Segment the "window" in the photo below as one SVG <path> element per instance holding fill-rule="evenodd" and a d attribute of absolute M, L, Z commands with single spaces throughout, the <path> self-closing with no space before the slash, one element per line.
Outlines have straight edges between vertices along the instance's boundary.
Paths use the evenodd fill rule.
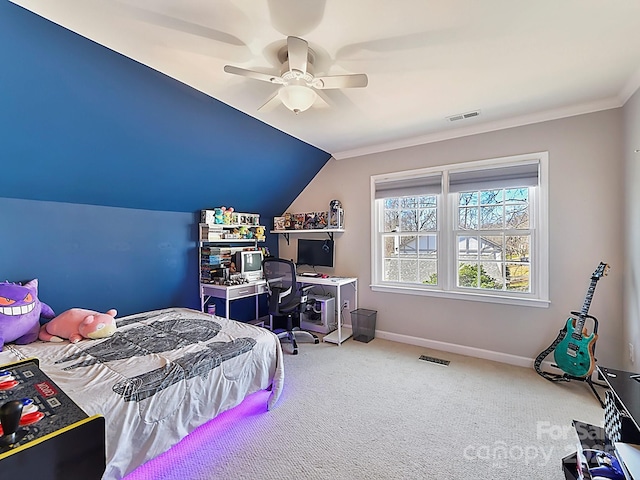
<path fill-rule="evenodd" d="M 372 277 L 374 290 L 431 295 L 509 303 L 544 306 L 548 304 L 547 253 L 547 153 L 534 154 L 374 176 L 372 180 L 373 209 L 374 215 L 372 238 Z"/>
<path fill-rule="evenodd" d="M 383 241 L 383 276 L 385 281 L 396 281 L 408 283 L 436 283 L 437 273 L 437 195 L 428 196 L 409 196 L 385 198 L 383 202 L 384 211 L 383 216 L 384 220 L 382 237 Z"/>

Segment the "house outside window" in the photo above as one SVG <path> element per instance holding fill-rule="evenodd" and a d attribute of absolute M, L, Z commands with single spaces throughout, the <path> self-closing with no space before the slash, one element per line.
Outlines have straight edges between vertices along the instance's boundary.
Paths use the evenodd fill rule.
<path fill-rule="evenodd" d="M 371 180 L 373 209 L 372 224 L 372 290 L 439 296 L 503 303 L 542 306 L 548 306 L 547 152 L 373 176 Z"/>
<path fill-rule="evenodd" d="M 383 204 L 383 276 L 386 281 L 435 284 L 437 276 L 437 195 L 421 195 L 385 198 Z"/>
<path fill-rule="evenodd" d="M 461 192 L 457 194 L 457 216 L 458 220 L 455 230 L 458 257 L 457 262 L 458 267 L 457 286 L 462 287 L 496 290 L 515 290 L 527 293 L 531 291 L 530 275 L 531 271 L 529 259 L 532 232 L 529 228 L 530 211 L 528 187 Z"/>

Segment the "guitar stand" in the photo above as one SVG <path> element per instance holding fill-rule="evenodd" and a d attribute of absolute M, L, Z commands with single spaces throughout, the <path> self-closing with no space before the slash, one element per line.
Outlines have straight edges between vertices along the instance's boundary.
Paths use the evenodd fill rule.
<path fill-rule="evenodd" d="M 557 338 L 548 349 L 541 353 L 536 359 L 534 363 L 534 367 L 537 373 L 547 380 L 554 382 L 567 382 L 573 380 L 586 382 L 599 402 L 602 408 L 605 408 L 605 404 L 598 393 L 595 388 L 595 385 L 608 389 L 608 385 L 602 383 L 594 382 L 590 374 L 585 377 L 576 377 L 566 373 L 562 374 L 541 371 L 540 366 L 543 359 L 547 357 L 564 338 L 567 332 L 565 327 L 559 333 Z M 590 318 L 594 322 L 593 333 L 597 335 L 598 327 L 598 320 L 594 317 L 590 315 L 585 315 L 586 318 Z M 575 316 L 580 315 L 579 312 L 572 311 L 571 314 Z M 595 356 L 595 343 L 594 341 L 593 349 L 593 353 Z M 554 363 L 552 366 L 558 368 Z M 594 357 L 594 362 L 598 360 Z"/>
<path fill-rule="evenodd" d="M 552 379 L 544 377 L 551 381 L 569 381 L 573 380 L 586 382 L 599 402 L 602 408 L 605 408 L 605 404 L 599 394 L 595 388 L 596 385 L 605 389 L 609 388 L 608 385 L 596 382 L 594 382 L 591 376 L 583 377 L 577 377 L 566 374 L 560 375 L 551 373 L 547 373 L 548 375 L 557 377 L 556 379 Z"/>

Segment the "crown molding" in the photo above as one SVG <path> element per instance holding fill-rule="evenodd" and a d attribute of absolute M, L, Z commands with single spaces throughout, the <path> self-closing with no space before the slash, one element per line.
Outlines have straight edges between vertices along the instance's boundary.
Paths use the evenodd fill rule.
<path fill-rule="evenodd" d="M 548 121 L 601 111 L 616 108 L 623 106 L 624 102 L 620 96 L 616 96 L 588 103 L 519 116 L 507 119 L 480 123 L 452 130 L 438 132 L 359 148 L 331 153 L 336 160 L 344 160 L 371 154 L 394 150 L 479 134 Z M 640 68 L 637 79 L 640 83 Z"/>
<path fill-rule="evenodd" d="M 636 92 L 640 90 L 640 66 L 626 83 L 620 94 L 621 105 L 624 105 L 631 97 Z"/>

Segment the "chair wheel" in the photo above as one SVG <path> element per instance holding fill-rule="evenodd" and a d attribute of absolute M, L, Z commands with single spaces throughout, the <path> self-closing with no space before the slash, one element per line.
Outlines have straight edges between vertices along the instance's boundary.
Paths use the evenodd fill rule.
<path fill-rule="evenodd" d="M 319 339 L 316 338 L 314 344 L 319 344 Z"/>
<path fill-rule="evenodd" d="M 298 351 L 296 348 L 292 353 L 292 355 L 298 355 Z"/>

